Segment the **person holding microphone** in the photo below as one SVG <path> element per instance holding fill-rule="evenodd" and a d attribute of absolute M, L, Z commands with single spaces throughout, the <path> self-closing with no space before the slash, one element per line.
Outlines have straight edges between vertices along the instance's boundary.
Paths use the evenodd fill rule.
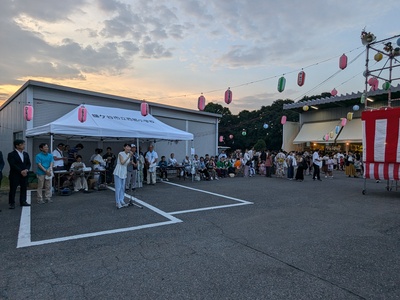
<path fill-rule="evenodd" d="M 124 197 L 126 180 L 127 176 L 127 167 L 129 164 L 133 155 L 130 144 L 124 143 L 123 151 L 119 152 L 117 160 L 117 164 L 115 168 L 113 173 L 114 177 L 115 189 L 115 193 L 116 205 L 118 209 L 128 206 L 128 204 L 124 202 Z"/>

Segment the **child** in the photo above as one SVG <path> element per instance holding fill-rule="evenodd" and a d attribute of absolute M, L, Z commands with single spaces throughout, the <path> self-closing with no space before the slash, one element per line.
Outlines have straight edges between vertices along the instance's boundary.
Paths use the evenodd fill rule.
<path fill-rule="evenodd" d="M 160 170 L 160 177 L 161 181 L 170 181 L 167 178 L 167 170 L 168 164 L 164 155 L 163 157 L 162 155 L 161 160 L 158 165 Z M 165 177 L 165 178 L 162 177 L 166 176 Z"/>
<path fill-rule="evenodd" d="M 328 160 L 326 161 L 327 169 L 327 177 L 328 175 L 330 179 L 333 179 L 333 173 L 334 161 L 332 157 L 333 156 L 329 156 Z"/>

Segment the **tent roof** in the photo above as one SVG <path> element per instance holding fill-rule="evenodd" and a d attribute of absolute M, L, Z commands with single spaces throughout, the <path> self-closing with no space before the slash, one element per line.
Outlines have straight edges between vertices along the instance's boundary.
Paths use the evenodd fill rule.
<path fill-rule="evenodd" d="M 139 111 L 89 105 L 85 105 L 87 112 L 87 118 L 85 122 L 81 123 L 78 119 L 78 114 L 79 106 L 60 118 L 48 124 L 26 130 L 26 137 L 55 134 L 53 135 L 61 135 L 71 139 L 84 137 L 101 139 L 142 138 L 170 140 L 193 140 L 193 134 L 177 129 L 166 124 L 153 117 L 152 115 L 142 116 Z"/>

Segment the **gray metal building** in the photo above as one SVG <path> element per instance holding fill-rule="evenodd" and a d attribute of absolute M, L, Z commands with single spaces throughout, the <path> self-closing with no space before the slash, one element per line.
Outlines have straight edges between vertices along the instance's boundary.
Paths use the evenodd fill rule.
<path fill-rule="evenodd" d="M 15 138 L 26 139 L 26 150 L 34 161 L 34 155 L 39 152 L 38 145 L 43 142 L 49 143 L 49 139 L 41 138 L 25 138 L 25 130 L 49 123 L 61 117 L 79 105 L 84 104 L 133 110 L 140 111 L 140 105 L 142 101 L 134 99 L 52 84 L 37 81 L 29 80 L 11 97 L 0 107 L 0 148 L 5 159 L 13 147 L 12 143 Z M 149 102 L 150 114 L 166 124 L 181 130 L 194 134 L 194 141 L 140 140 L 140 151 L 146 151 L 149 144 L 153 143 L 159 156 L 164 155 L 168 158 L 173 151 L 178 161 L 182 161 L 185 155 L 190 155 L 192 146 L 197 154 L 202 155 L 208 154 L 213 155 L 217 153 L 218 141 L 218 122 L 221 115 L 170 106 L 162 104 Z M 122 150 L 123 142 L 136 143 L 136 138 L 129 141 L 85 141 L 85 137 L 80 140 L 68 140 L 54 136 L 55 144 L 62 142 L 72 147 L 79 143 L 83 144 L 84 148 L 81 152 L 85 163 L 89 163 L 90 158 L 96 148 L 101 148 L 105 150 L 109 145 L 115 154 Z M 33 120 L 27 122 L 24 117 L 23 109 L 29 102 L 34 108 Z M 7 163 L 3 173 L 8 175 L 8 165 Z"/>

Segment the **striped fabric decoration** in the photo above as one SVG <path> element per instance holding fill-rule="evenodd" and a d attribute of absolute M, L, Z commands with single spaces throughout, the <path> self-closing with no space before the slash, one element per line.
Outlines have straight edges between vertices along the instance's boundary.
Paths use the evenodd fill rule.
<path fill-rule="evenodd" d="M 386 108 L 381 110 L 363 111 L 362 116 L 363 142 L 363 158 L 364 162 L 369 163 L 379 162 L 382 163 L 400 163 L 400 108 Z"/>
<path fill-rule="evenodd" d="M 364 170 L 364 177 L 369 179 L 384 180 L 400 180 L 400 164 L 394 163 L 365 163 Z"/>

